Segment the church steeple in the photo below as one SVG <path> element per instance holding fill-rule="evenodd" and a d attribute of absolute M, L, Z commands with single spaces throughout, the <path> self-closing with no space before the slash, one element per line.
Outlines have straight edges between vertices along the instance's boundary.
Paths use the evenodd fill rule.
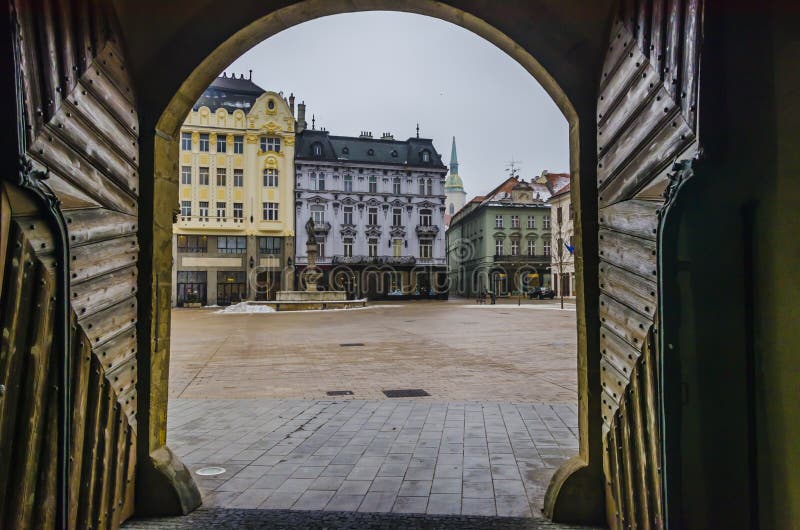
<path fill-rule="evenodd" d="M 451 158 L 450 165 L 450 175 L 458 175 L 458 162 L 457 157 L 456 140 L 454 135 L 452 142 Z"/>

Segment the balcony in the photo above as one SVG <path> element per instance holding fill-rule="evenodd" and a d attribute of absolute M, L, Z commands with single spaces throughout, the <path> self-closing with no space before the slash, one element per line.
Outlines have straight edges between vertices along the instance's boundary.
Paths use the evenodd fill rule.
<path fill-rule="evenodd" d="M 551 260 L 551 255 L 529 255 L 525 254 L 513 255 L 497 255 L 493 256 L 496 263 L 544 263 L 549 264 Z"/>
<path fill-rule="evenodd" d="M 208 216 L 192 216 L 178 215 L 176 219 L 176 223 L 179 228 L 192 228 L 223 229 L 244 229 L 244 218 Z"/>
<path fill-rule="evenodd" d="M 314 230 L 315 234 L 322 234 L 327 235 L 331 228 L 331 224 L 328 222 L 314 222 Z"/>
<path fill-rule="evenodd" d="M 418 265 L 446 265 L 446 258 L 417 258 L 416 263 Z"/>
<path fill-rule="evenodd" d="M 366 256 L 362 255 L 348 256 L 337 255 L 332 258 L 333 265 L 407 265 L 409 266 L 417 264 L 417 259 L 413 256 L 403 256 L 399 257 L 389 256 Z"/>
<path fill-rule="evenodd" d="M 432 237 L 437 235 L 440 230 L 439 226 L 433 225 L 417 225 L 416 232 L 419 237 L 426 237 L 424 236 Z"/>

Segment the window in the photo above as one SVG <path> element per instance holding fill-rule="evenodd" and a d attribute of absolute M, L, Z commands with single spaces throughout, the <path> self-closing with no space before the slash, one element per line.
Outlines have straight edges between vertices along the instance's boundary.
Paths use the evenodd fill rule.
<path fill-rule="evenodd" d="M 353 180 L 352 175 L 347 174 L 349 175 L 345 175 L 343 180 L 344 184 L 344 191 L 348 192 L 352 192 L 353 190 Z"/>
<path fill-rule="evenodd" d="M 270 237 L 258 237 L 258 253 L 262 255 L 281 255 L 281 238 L 277 237 Z"/>
<path fill-rule="evenodd" d="M 265 152 L 270 151 L 276 152 L 280 152 L 281 148 L 281 139 L 274 137 L 261 137 L 260 142 L 261 151 Z"/>
<path fill-rule="evenodd" d="M 422 259 L 431 259 L 433 256 L 433 244 L 432 240 L 428 239 L 424 239 L 419 241 L 419 257 Z"/>
<path fill-rule="evenodd" d="M 320 172 L 317 176 L 317 184 L 315 189 L 320 191 L 324 191 L 326 186 L 325 185 L 325 174 Z"/>
<path fill-rule="evenodd" d="M 317 244 L 318 250 L 317 257 L 320 258 L 324 258 L 325 254 L 325 241 L 324 237 L 320 238 L 317 238 Z"/>
<path fill-rule="evenodd" d="M 226 153 L 227 151 L 227 137 L 223 135 L 218 135 L 217 138 L 217 148 L 216 146 L 217 153 Z"/>
<path fill-rule="evenodd" d="M 217 236 L 217 251 L 221 254 L 245 254 L 247 245 L 245 236 Z"/>
<path fill-rule="evenodd" d="M 224 202 L 217 202 L 216 205 L 216 213 L 218 220 L 226 220 L 226 203 Z"/>
<path fill-rule="evenodd" d="M 454 204 L 452 203 L 450 203 L 449 208 L 449 214 L 452 215 L 454 214 L 455 210 Z"/>
<path fill-rule="evenodd" d="M 186 132 L 181 133 L 181 149 L 185 151 L 192 151 L 192 133 Z"/>
<path fill-rule="evenodd" d="M 243 169 L 234 169 L 233 172 L 233 183 L 234 187 L 243 187 Z"/>
<path fill-rule="evenodd" d="M 402 226 L 402 208 L 394 208 L 393 211 L 392 222 L 392 226 L 398 227 Z"/>
<path fill-rule="evenodd" d="M 268 168 L 263 170 L 263 187 L 278 187 L 278 170 L 276 169 Z"/>
<path fill-rule="evenodd" d="M 562 223 L 562 211 L 563 209 L 560 205 L 557 209 L 556 216 L 556 220 L 559 225 Z"/>
<path fill-rule="evenodd" d="M 368 240 L 368 253 L 369 257 L 377 257 L 378 253 L 378 239 L 374 238 L 372 238 Z"/>
<path fill-rule="evenodd" d="M 243 203 L 233 203 L 233 217 L 235 221 L 237 221 L 241 222 L 243 219 Z"/>
<path fill-rule="evenodd" d="M 201 221 L 208 221 L 209 213 L 209 202 L 205 201 L 201 201 L 200 203 L 199 201 L 199 216 Z"/>
<path fill-rule="evenodd" d="M 325 222 L 325 206 L 319 205 L 312 205 L 310 209 L 311 209 L 311 215 L 313 220 L 315 224 L 320 224 Z"/>
<path fill-rule="evenodd" d="M 219 186 L 226 186 L 226 180 L 227 182 L 226 176 L 227 176 L 225 168 L 217 168 L 216 177 L 216 185 Z"/>
<path fill-rule="evenodd" d="M 573 219 L 574 216 L 573 213 L 572 203 L 569 203 L 568 206 L 568 214 L 570 219 Z"/>
<path fill-rule="evenodd" d="M 349 225 L 353 225 L 353 207 L 351 206 L 345 206 L 343 209 L 343 224 Z"/>
<path fill-rule="evenodd" d="M 511 255 L 514 256 L 518 256 L 519 254 L 519 241 L 515 239 L 512 239 L 511 244 Z"/>
<path fill-rule="evenodd" d="M 431 179 L 427 179 L 427 195 L 429 196 L 433 195 L 433 180 Z"/>
<path fill-rule="evenodd" d="M 548 257 L 551 253 L 551 243 L 549 240 L 545 240 L 543 246 L 544 255 Z"/>
<path fill-rule="evenodd" d="M 201 133 L 199 136 L 199 151 L 204 152 L 208 152 L 210 148 L 209 133 Z"/>
<path fill-rule="evenodd" d="M 378 208 L 376 207 L 370 207 L 368 211 L 368 225 L 373 225 L 373 226 L 378 224 Z"/>
<path fill-rule="evenodd" d="M 543 228 L 545 229 L 549 229 L 550 227 L 550 218 L 549 216 L 545 216 L 543 219 Z"/>
<path fill-rule="evenodd" d="M 403 240 L 398 238 L 392 240 L 393 257 L 401 257 L 402 255 Z"/>
<path fill-rule="evenodd" d="M 207 167 L 200 167 L 199 170 L 199 176 L 198 180 L 200 185 L 209 185 L 209 168 Z"/>
<path fill-rule="evenodd" d="M 264 202 L 263 205 L 263 213 L 262 211 L 263 220 L 268 221 L 278 221 L 278 203 L 270 202 Z"/>
<path fill-rule="evenodd" d="M 192 213 L 191 208 L 191 201 L 181 201 L 181 216 L 184 217 L 191 217 Z"/>
<path fill-rule="evenodd" d="M 343 244 L 343 248 L 344 256 L 347 257 L 352 257 L 353 255 L 353 239 L 351 238 L 345 238 Z"/>
<path fill-rule="evenodd" d="M 495 218 L 495 228 L 503 228 L 503 216 L 501 215 L 496 215 Z"/>
<path fill-rule="evenodd" d="M 393 194 L 397 195 L 401 194 L 401 180 L 399 177 L 395 177 L 394 179 L 393 177 Z"/>
<path fill-rule="evenodd" d="M 207 236 L 197 235 L 177 235 L 177 244 L 178 252 L 193 253 L 207 253 Z"/>
<path fill-rule="evenodd" d="M 322 145 L 319 143 L 314 143 L 312 147 L 312 152 L 313 156 L 320 157 L 322 156 Z"/>
<path fill-rule="evenodd" d="M 432 210 L 428 209 L 422 209 L 419 214 L 420 216 L 420 226 L 432 226 Z"/>
<path fill-rule="evenodd" d="M 191 177 L 192 173 L 191 170 L 191 166 L 181 166 L 181 184 L 187 185 L 191 185 Z"/>
<path fill-rule="evenodd" d="M 234 149 L 234 154 L 242 154 L 244 150 L 244 137 L 240 135 L 236 135 L 238 136 L 234 136 L 234 141 L 233 145 Z"/>
<path fill-rule="evenodd" d="M 377 193 L 377 177 L 373 175 L 369 177 L 369 193 Z"/>
<path fill-rule="evenodd" d="M 419 195 L 424 195 L 425 193 L 425 183 L 424 179 L 420 178 L 419 183 Z"/>
<path fill-rule="evenodd" d="M 504 253 L 504 240 L 500 238 L 496 238 L 498 239 L 495 239 L 495 254 L 498 256 L 502 256 Z"/>
<path fill-rule="evenodd" d="M 528 216 L 527 217 L 527 228 L 530 229 L 535 229 L 535 217 L 530 215 Z"/>
<path fill-rule="evenodd" d="M 535 256 L 536 254 L 536 248 L 535 241 L 533 240 L 528 240 L 528 255 L 531 256 Z"/>
<path fill-rule="evenodd" d="M 431 158 L 430 152 L 426 150 L 425 149 L 422 153 L 422 161 L 426 163 L 430 162 Z"/>
<path fill-rule="evenodd" d="M 511 218 L 511 227 L 514 228 L 519 228 L 519 216 L 517 215 L 512 215 Z"/>

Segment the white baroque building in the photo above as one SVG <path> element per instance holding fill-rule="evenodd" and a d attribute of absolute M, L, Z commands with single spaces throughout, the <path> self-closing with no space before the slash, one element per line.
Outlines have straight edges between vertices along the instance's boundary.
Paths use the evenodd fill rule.
<path fill-rule="evenodd" d="M 295 158 L 296 265 L 299 279 L 307 263 L 307 221 L 313 218 L 318 249 L 317 267 L 323 272 L 323 284 L 329 289 L 347 290 L 352 296 L 375 298 L 447 296 L 444 217 L 446 213 L 444 183 L 447 170 L 430 139 L 415 137 L 399 141 L 386 132 L 379 140 L 366 131 L 358 137 L 335 136 L 324 130 L 307 129 L 298 135 Z"/>

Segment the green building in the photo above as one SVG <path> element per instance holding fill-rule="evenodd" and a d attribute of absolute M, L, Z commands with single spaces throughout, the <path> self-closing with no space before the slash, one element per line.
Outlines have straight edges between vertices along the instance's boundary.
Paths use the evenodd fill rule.
<path fill-rule="evenodd" d="M 500 296 L 516 294 L 538 286 L 550 286 L 551 260 L 550 206 L 545 202 L 552 193 L 546 185 L 511 177 L 487 195 L 474 198 L 453 216 L 446 237 L 450 294 L 471 297 L 476 296 L 483 291 L 493 292 Z"/>

